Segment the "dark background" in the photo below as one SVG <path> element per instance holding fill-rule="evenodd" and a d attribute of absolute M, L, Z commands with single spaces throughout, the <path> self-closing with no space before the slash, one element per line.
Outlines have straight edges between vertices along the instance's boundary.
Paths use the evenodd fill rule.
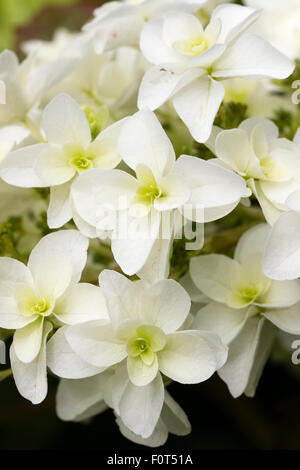
<path fill-rule="evenodd" d="M 170 435 L 166 445 L 161 450 L 235 450 L 300 450 L 300 382 L 293 379 L 283 366 L 270 364 L 265 369 L 255 399 L 243 397 L 234 400 L 229 393 L 226 386 L 216 375 L 210 380 L 202 384 L 186 386 L 174 383 L 168 388 L 172 395 L 185 410 L 192 424 L 192 433 L 184 438 Z M 1 398 L 0 425 L 0 450 L 7 450 L 69 449 L 84 450 L 89 449 L 98 450 L 133 450 L 138 451 L 140 447 L 122 437 L 115 423 L 112 411 L 108 410 L 86 424 L 68 423 L 60 421 L 55 414 L 55 399 L 56 379 L 50 378 L 48 398 L 40 405 L 32 405 L 18 394 L 12 378 L 1 383 L 0 394 Z"/>

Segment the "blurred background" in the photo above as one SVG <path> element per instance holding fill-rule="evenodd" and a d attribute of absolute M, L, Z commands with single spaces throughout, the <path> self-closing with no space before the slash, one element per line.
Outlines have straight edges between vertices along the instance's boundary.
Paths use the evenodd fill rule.
<path fill-rule="evenodd" d="M 292 366 L 291 359 L 292 349 L 288 350 L 292 342 L 292 338 L 286 339 L 288 347 L 284 349 L 278 344 L 272 359 L 267 365 L 254 400 L 243 397 L 235 400 L 230 395 L 225 384 L 216 376 L 211 380 L 203 384 L 194 386 L 170 385 L 170 392 L 188 414 L 193 428 L 192 434 L 184 438 L 172 436 L 161 450 L 222 449 L 234 450 L 245 449 L 300 449 L 300 366 Z M 138 451 L 140 447 L 128 441 L 121 436 L 114 422 L 113 412 L 108 411 L 86 424 L 64 423 L 57 419 L 55 413 L 55 393 L 57 381 L 50 377 L 49 394 L 44 403 L 38 406 L 33 406 L 19 395 L 11 377 L 0 384 L 0 450 L 24 449 L 28 450 L 47 449 L 118 449 Z M 56 28 L 63 27 L 77 31 L 92 15 L 92 11 L 104 2 L 93 0 L 0 0 L 0 50 L 11 48 L 22 56 L 20 45 L 23 41 L 35 38 L 50 40 Z"/>

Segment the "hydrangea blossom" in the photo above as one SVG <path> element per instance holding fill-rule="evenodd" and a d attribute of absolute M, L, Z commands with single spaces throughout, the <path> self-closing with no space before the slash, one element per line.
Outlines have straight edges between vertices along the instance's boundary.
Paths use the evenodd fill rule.
<path fill-rule="evenodd" d="M 110 321 L 91 321 L 84 324 L 67 327 L 63 333 L 59 331 L 54 335 L 49 344 L 51 358 L 49 364 L 52 370 L 62 376 L 70 378 L 70 374 L 79 378 L 95 375 L 95 370 L 105 370 L 118 364 L 117 371 L 113 374 L 111 384 L 107 387 L 112 390 L 110 402 L 126 427 L 144 438 L 151 436 L 159 419 L 164 400 L 164 387 L 161 374 L 181 383 L 198 383 L 208 379 L 213 373 L 225 363 L 227 355 L 227 349 L 216 335 L 205 331 L 182 329 L 190 310 L 190 298 L 183 288 L 173 280 L 165 280 L 150 284 L 144 281 L 131 282 L 125 277 L 113 271 L 103 270 L 99 278 L 99 284 L 106 298 Z M 63 371 L 60 366 L 62 349 L 66 353 L 71 350 L 73 359 L 69 362 L 67 370 Z M 92 367 L 92 373 L 87 369 Z"/>
<path fill-rule="evenodd" d="M 0 54 L 0 79 L 5 85 L 5 94 L 6 92 L 5 104 L 1 104 L 0 109 L 0 124 L 15 124 L 14 131 L 18 140 L 18 135 L 24 139 L 31 135 L 38 140 L 40 139 L 39 126 L 39 103 L 42 98 L 44 93 L 56 85 L 69 74 L 76 64 L 76 60 L 70 58 L 58 59 L 36 66 L 36 59 L 34 54 L 29 56 L 26 60 L 20 63 L 16 55 L 12 51 L 6 50 Z M 24 131 L 27 131 L 24 138 Z"/>
<path fill-rule="evenodd" d="M 43 113 L 43 131 L 45 135 L 45 143 L 41 143 L 19 149 L 10 154 L 1 162 L 0 174 L 4 181 L 15 186 L 26 187 L 51 187 L 50 203 L 48 211 L 48 223 L 51 228 L 61 227 L 72 218 L 72 206 L 70 198 L 70 188 L 77 176 L 90 168 L 113 168 L 118 165 L 120 158 L 116 143 L 116 138 L 120 129 L 121 122 L 112 125 L 99 134 L 93 142 L 89 124 L 84 113 L 76 102 L 69 96 L 65 94 L 60 94 L 46 107 Z"/>
<path fill-rule="evenodd" d="M 93 170 L 81 175 L 72 188 L 72 196 L 76 211 L 85 222 L 101 230 L 112 230 L 111 240 L 114 257 L 125 273 L 131 275 L 141 271 L 147 278 L 155 276 L 159 278 L 167 276 L 167 267 L 169 256 L 169 240 L 173 238 L 172 219 L 181 210 L 187 218 L 200 222 L 215 220 L 229 213 L 238 203 L 242 197 L 248 194 L 243 180 L 235 174 L 210 163 L 184 154 L 176 161 L 172 146 L 155 115 L 149 111 L 141 111 L 127 119 L 121 130 L 118 147 L 122 159 L 136 173 L 135 177 L 123 171 L 117 170 Z M 160 235 L 162 216 L 168 214 L 171 227 L 167 233 Z M 126 209 L 128 213 L 128 231 L 120 234 L 119 223 Z M 155 243 L 158 239 L 159 247 Z"/>
<path fill-rule="evenodd" d="M 195 140 L 203 143 L 209 138 L 214 119 L 226 92 L 221 80 L 235 77 L 252 78 L 285 78 L 293 72 L 294 64 L 259 36 L 245 32 L 260 13 L 250 8 L 235 5 L 221 5 L 213 11 L 209 24 L 204 28 L 200 20 L 192 15 L 180 13 L 170 14 L 163 18 L 159 18 L 149 21 L 143 28 L 140 45 L 142 52 L 153 66 L 145 74 L 139 92 L 139 108 L 148 107 L 153 110 L 157 109 L 170 98 L 178 114 L 185 123 Z"/>
<path fill-rule="evenodd" d="M 215 254 L 197 257 L 192 259 L 190 269 L 191 278 L 196 285 L 212 302 L 199 311 L 194 322 L 194 327 L 214 332 L 220 336 L 225 343 L 229 345 L 229 353 L 227 362 L 218 372 L 220 376 L 227 384 L 232 395 L 236 397 L 244 393 L 249 396 L 253 396 L 264 365 L 269 356 L 276 332 L 276 327 L 288 333 L 300 334 L 299 304 L 300 298 L 300 280 L 282 281 L 272 281 L 263 274 L 261 263 L 264 243 L 271 229 L 264 223 L 251 229 L 242 236 L 236 247 L 234 259 Z"/>
<path fill-rule="evenodd" d="M 75 230 L 57 232 L 46 236 L 39 242 L 31 253 L 27 266 L 16 260 L 9 258 L 0 258 L 1 291 L 0 314 L 0 327 L 15 330 L 10 355 L 12 368 L 17 387 L 22 395 L 34 403 L 39 403 L 45 398 L 47 391 L 46 366 L 46 344 L 48 336 L 56 325 L 65 324 L 75 324 L 93 319 L 107 317 L 107 312 L 103 296 L 99 288 L 89 284 L 78 284 L 83 269 L 86 263 L 88 240 Z"/>
<path fill-rule="evenodd" d="M 259 202 L 267 220 L 271 225 L 275 222 L 283 211 L 290 210 L 289 196 L 296 191 L 300 191 L 300 147 L 297 143 L 297 135 L 294 142 L 279 137 L 278 129 L 272 121 L 262 118 L 251 118 L 242 122 L 237 129 L 225 130 L 214 128 L 212 139 L 208 144 L 218 158 L 217 163 L 224 167 L 234 171 L 247 180 L 247 184 Z"/>
<path fill-rule="evenodd" d="M 280 0 L 272 0 L 272 3 L 268 0 L 244 0 L 244 2 L 247 6 L 261 10 L 262 8 L 262 15 L 255 28 L 259 33 L 273 44 L 278 49 L 292 59 L 299 58 L 300 54 L 300 44 L 299 46 L 300 34 L 299 25 L 300 5 L 297 0 L 288 0 L 283 2 Z M 283 30 L 285 33 L 281 34 Z"/>
<path fill-rule="evenodd" d="M 263 271 L 271 278 L 277 280 L 289 280 L 298 278 L 300 275 L 300 259 L 299 255 L 300 251 L 300 216 L 299 211 L 291 211 L 281 215 L 274 225 L 266 243 L 263 261 Z"/>
<path fill-rule="evenodd" d="M 140 33 L 144 24 L 151 18 L 157 17 L 170 11 L 175 10 L 193 12 L 197 10 L 204 4 L 206 0 L 126 0 L 122 2 L 118 1 L 111 2 L 102 6 L 94 11 L 95 18 L 83 28 L 91 38 L 96 52 L 100 54 L 104 51 L 113 49 L 124 45 L 137 46 L 139 42 Z"/>
<path fill-rule="evenodd" d="M 112 403 L 112 397 L 107 386 L 111 373 L 104 373 L 85 379 L 72 380 L 62 379 L 58 387 L 56 402 L 56 408 L 58 417 L 65 421 L 69 421 L 82 422 L 106 410 Z M 144 438 L 133 432 L 125 426 L 120 417 L 115 411 L 116 422 L 123 436 L 135 443 L 150 447 L 157 447 L 165 444 L 169 433 L 179 436 L 185 436 L 191 432 L 191 426 L 185 413 L 165 389 L 164 402 L 160 417 L 150 437 Z"/>

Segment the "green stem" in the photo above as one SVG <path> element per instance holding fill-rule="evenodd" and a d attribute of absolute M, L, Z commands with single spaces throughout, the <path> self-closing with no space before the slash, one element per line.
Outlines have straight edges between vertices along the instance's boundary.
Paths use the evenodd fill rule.
<path fill-rule="evenodd" d="M 0 382 L 4 380 L 12 375 L 12 370 L 10 369 L 6 369 L 8 370 L 0 371 Z"/>

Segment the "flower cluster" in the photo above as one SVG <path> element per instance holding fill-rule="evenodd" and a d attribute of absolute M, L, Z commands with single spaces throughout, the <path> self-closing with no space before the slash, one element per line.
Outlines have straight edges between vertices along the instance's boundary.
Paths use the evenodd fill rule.
<path fill-rule="evenodd" d="M 10 346 L 11 374 L 21 395 L 37 405 L 47 396 L 47 374 L 59 377 L 56 405 L 57 415 L 64 420 L 83 421 L 111 407 L 122 435 L 136 443 L 156 447 L 165 443 L 169 433 L 184 436 L 192 430 L 187 416 L 166 390 L 171 381 L 193 385 L 208 380 L 216 371 L 234 397 L 254 395 L 265 364 L 271 354 L 278 331 L 300 336 L 300 110 L 292 101 L 286 78 L 296 76 L 295 61 L 300 59 L 298 1 L 244 0 L 244 5 L 214 0 L 127 0 L 106 3 L 94 12 L 94 18 L 77 34 L 59 30 L 51 42 L 31 41 L 22 45 L 27 57 L 21 63 L 11 50 L 0 53 L 0 249 L 0 333 Z M 0 379 L 10 375 L 10 370 L 4 370 Z"/>

